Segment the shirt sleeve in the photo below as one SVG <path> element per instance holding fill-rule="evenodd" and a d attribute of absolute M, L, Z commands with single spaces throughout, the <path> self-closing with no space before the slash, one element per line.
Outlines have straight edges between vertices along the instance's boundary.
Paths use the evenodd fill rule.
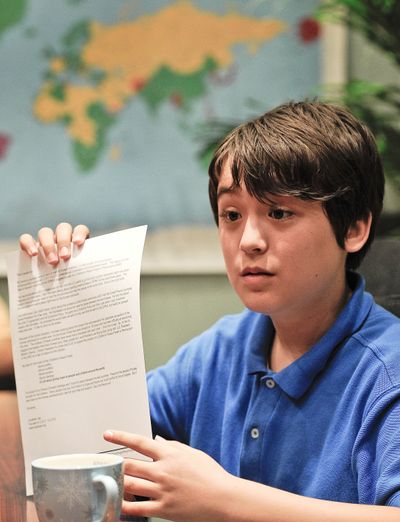
<path fill-rule="evenodd" d="M 400 386 L 396 386 L 379 397 L 371 407 L 363 423 L 354 448 L 354 464 L 358 482 L 359 498 L 359 503 L 396 506 L 400 507 Z"/>

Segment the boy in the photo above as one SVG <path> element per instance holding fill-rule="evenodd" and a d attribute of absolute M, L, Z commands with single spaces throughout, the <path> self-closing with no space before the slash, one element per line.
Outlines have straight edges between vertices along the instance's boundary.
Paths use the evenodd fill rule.
<path fill-rule="evenodd" d="M 242 314 L 225 318 L 182 348 L 168 364 L 149 373 L 148 387 L 155 441 L 119 431 L 105 432 L 106 440 L 131 447 L 151 457 L 153 462 L 127 461 L 125 492 L 150 498 L 142 502 L 125 502 L 125 512 L 138 516 L 156 516 L 183 522 L 211 520 L 253 522 L 400 521 L 400 321 L 375 303 L 364 290 L 363 280 L 355 271 L 372 241 L 383 202 L 384 178 L 375 143 L 368 129 L 342 108 L 316 103 L 289 103 L 233 130 L 218 148 L 209 169 L 209 192 L 230 282 L 247 308 Z M 42 229 L 38 236 L 49 262 L 57 264 L 59 257 L 68 259 L 71 240 L 81 245 L 88 233 L 87 227 L 61 224 L 56 231 Z M 21 247 L 32 255 L 37 253 L 36 241 L 28 234 L 21 237 Z"/>

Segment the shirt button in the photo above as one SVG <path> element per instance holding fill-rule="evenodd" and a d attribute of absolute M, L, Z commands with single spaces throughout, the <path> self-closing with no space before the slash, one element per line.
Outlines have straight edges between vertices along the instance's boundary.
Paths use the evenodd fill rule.
<path fill-rule="evenodd" d="M 251 431 L 251 436 L 253 439 L 257 439 L 259 436 L 259 430 L 256 428 L 252 428 Z"/>
<path fill-rule="evenodd" d="M 266 378 L 265 384 L 269 389 L 273 389 L 274 388 L 276 384 L 274 380 L 272 378 L 268 378 L 267 380 Z"/>

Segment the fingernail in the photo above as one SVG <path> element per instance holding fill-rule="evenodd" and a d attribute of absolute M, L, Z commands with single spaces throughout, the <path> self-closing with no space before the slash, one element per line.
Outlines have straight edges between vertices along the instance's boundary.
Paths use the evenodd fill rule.
<path fill-rule="evenodd" d="M 28 250 L 30 255 L 34 256 L 38 254 L 38 250 L 37 247 L 30 247 Z"/>
<path fill-rule="evenodd" d="M 165 441 L 166 439 L 159 435 L 156 435 L 155 440 L 158 440 Z"/>
<path fill-rule="evenodd" d="M 84 242 L 84 238 L 82 236 L 76 235 L 78 236 L 73 236 L 72 238 L 72 242 L 77 245 L 79 246 L 80 245 Z"/>
<path fill-rule="evenodd" d="M 104 433 L 104 437 L 107 437 L 112 438 L 114 436 L 114 432 L 110 430 L 108 430 Z"/>
<path fill-rule="evenodd" d="M 68 257 L 69 255 L 69 249 L 65 246 L 63 247 L 62 247 L 59 253 L 60 257 Z"/>
<path fill-rule="evenodd" d="M 52 252 L 47 255 L 47 259 L 48 263 L 53 264 L 51 263 L 56 263 L 58 262 L 58 258 L 56 254 L 53 252 Z"/>

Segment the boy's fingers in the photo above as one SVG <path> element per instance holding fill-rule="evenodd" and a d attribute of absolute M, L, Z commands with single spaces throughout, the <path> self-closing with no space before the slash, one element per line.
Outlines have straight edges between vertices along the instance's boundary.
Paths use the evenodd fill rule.
<path fill-rule="evenodd" d="M 53 230 L 47 227 L 45 227 L 39 230 L 38 235 L 39 242 L 43 249 L 46 259 L 49 264 L 56 265 L 59 261 L 55 244 L 55 236 Z"/>
<path fill-rule="evenodd" d="M 109 430 L 104 433 L 104 439 L 115 444 L 126 446 L 138 452 L 155 460 L 158 460 L 162 451 L 160 447 L 161 443 L 155 441 L 150 438 L 143 436 L 126 432 L 113 430 Z"/>
<path fill-rule="evenodd" d="M 56 228 L 55 235 L 56 233 L 56 238 L 58 254 L 61 259 L 66 260 L 70 258 L 71 254 L 72 227 L 69 223 L 60 223 Z"/>
<path fill-rule="evenodd" d="M 152 517 L 156 516 L 160 514 L 160 509 L 158 501 L 152 500 L 148 500 L 137 502 L 128 502 L 124 500 L 122 504 L 122 513 L 131 517 Z"/>
<path fill-rule="evenodd" d="M 71 242 L 78 246 L 82 246 L 89 235 L 89 228 L 85 225 L 78 225 L 73 229 L 69 223 L 60 223 L 56 228 L 55 233 L 50 227 L 44 227 L 38 231 L 38 242 L 29 234 L 24 234 L 20 236 L 20 248 L 31 256 L 37 255 L 39 251 L 39 246 L 41 246 L 47 262 L 52 265 L 57 265 L 60 259 L 67 260 L 71 257 Z"/>
<path fill-rule="evenodd" d="M 38 253 L 38 246 L 36 240 L 29 234 L 24 234 L 22 235 L 21 235 L 19 240 L 20 246 L 21 249 L 31 256 L 36 256 Z"/>
<path fill-rule="evenodd" d="M 157 486 L 154 482 L 138 477 L 134 477 L 126 475 L 124 477 L 124 499 L 130 501 L 134 500 L 132 498 L 136 499 L 136 496 L 145 497 L 155 498 L 157 491 Z"/>
<path fill-rule="evenodd" d="M 89 228 L 85 225 L 80 224 L 75 227 L 72 234 L 72 241 L 75 245 L 80 246 L 82 245 L 89 236 L 90 230 L 89 232 Z"/>

